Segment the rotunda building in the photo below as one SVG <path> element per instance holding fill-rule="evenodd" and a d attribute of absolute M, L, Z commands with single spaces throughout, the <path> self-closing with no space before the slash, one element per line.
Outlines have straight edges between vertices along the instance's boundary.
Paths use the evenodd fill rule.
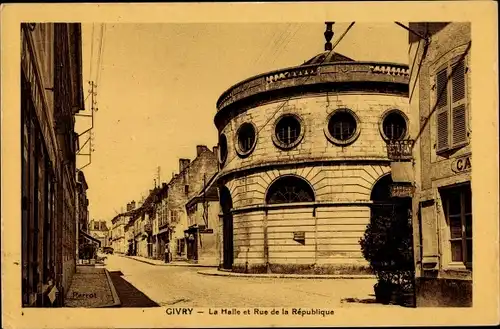
<path fill-rule="evenodd" d="M 237 272 L 252 273 L 318 273 L 340 274 L 367 273 L 370 267 L 362 254 L 359 241 L 365 231 L 372 212 L 390 202 L 387 190 L 391 182 L 390 167 L 386 145 L 386 140 L 408 138 L 408 88 L 409 72 L 406 64 L 370 62 L 360 62 L 331 51 L 331 45 L 327 43 L 326 50 L 300 65 L 254 76 L 236 84 L 223 93 L 217 101 L 217 112 L 214 119 L 219 135 L 219 155 L 220 169 L 217 182 L 220 190 L 222 243 L 220 267 Z"/>

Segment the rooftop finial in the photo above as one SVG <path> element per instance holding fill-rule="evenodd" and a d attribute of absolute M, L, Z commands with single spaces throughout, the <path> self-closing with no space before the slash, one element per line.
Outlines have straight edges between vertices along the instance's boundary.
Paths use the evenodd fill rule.
<path fill-rule="evenodd" d="M 332 27 L 334 23 L 335 22 L 325 22 L 326 26 L 326 31 L 325 29 L 324 35 L 326 40 L 325 47 L 325 51 L 331 51 L 332 49 L 332 43 L 330 42 L 334 34 L 333 30 L 332 32 Z"/>

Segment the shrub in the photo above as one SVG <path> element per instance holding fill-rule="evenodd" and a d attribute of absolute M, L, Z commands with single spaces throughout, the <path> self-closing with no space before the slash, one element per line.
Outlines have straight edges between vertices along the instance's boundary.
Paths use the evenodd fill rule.
<path fill-rule="evenodd" d="M 366 260 L 370 262 L 370 267 L 377 276 L 378 282 L 375 287 L 375 294 L 380 302 L 387 302 L 388 295 L 390 299 L 393 292 L 400 295 L 412 293 L 413 287 L 414 268 L 412 246 L 412 228 L 408 218 L 407 211 L 398 210 L 395 205 L 391 211 L 373 211 L 373 215 L 363 237 L 360 241 L 362 252 Z"/>

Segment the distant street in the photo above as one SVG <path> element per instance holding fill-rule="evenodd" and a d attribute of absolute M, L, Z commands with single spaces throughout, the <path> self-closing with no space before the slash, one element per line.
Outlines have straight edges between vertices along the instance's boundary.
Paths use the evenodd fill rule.
<path fill-rule="evenodd" d="M 260 278 L 222 277 L 201 275 L 196 272 L 202 268 L 191 267 L 157 266 L 148 264 L 116 255 L 108 255 L 107 266 L 118 294 L 122 302 L 122 307 L 187 306 L 186 307 L 269 307 L 277 306 L 292 307 L 321 307 L 380 306 L 382 305 L 374 303 L 373 286 L 376 280 L 366 279 L 352 280 L 347 279 L 331 280 Z"/>

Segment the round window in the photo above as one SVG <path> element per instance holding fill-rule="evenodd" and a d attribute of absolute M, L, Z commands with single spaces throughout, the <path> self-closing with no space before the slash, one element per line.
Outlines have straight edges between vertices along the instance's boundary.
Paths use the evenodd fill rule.
<path fill-rule="evenodd" d="M 329 117 L 327 127 L 327 135 L 332 142 L 336 144 L 347 144 L 353 142 L 359 134 L 358 124 L 358 120 L 354 113 L 350 110 L 346 109 L 341 109 L 332 113 Z"/>
<path fill-rule="evenodd" d="M 237 134 L 238 138 L 238 142 L 237 147 L 238 154 L 242 156 L 247 155 L 252 151 L 255 145 L 256 141 L 256 130 L 253 124 L 248 122 L 241 125 L 239 129 Z"/>
<path fill-rule="evenodd" d="M 275 125 L 275 135 L 273 139 L 278 146 L 282 148 L 291 148 L 295 146 L 299 143 L 303 136 L 303 131 L 300 120 L 297 116 L 293 115 L 284 115 L 279 119 Z"/>
<path fill-rule="evenodd" d="M 397 111 L 392 111 L 386 115 L 383 119 L 382 124 L 382 131 L 384 139 L 393 140 L 397 140 L 402 139 L 406 135 L 407 129 L 407 123 L 405 118 L 401 112 Z"/>
<path fill-rule="evenodd" d="M 222 165 L 225 161 L 226 161 L 228 153 L 227 144 L 227 139 L 225 135 L 223 134 L 222 133 L 219 137 L 219 143 L 220 161 Z"/>

